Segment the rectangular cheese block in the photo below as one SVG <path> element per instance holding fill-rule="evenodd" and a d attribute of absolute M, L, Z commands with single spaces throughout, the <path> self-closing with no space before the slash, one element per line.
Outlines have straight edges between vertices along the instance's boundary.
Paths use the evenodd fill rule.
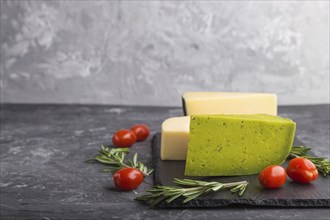
<path fill-rule="evenodd" d="M 282 164 L 290 153 L 295 133 L 295 124 L 292 120 L 275 116 L 267 115 L 196 115 L 191 117 L 189 139 L 185 171 L 185 175 L 192 176 L 231 176 L 257 174 L 269 165 Z"/>
<path fill-rule="evenodd" d="M 183 117 L 176 117 L 167 119 L 162 123 L 161 138 L 161 160 L 186 160 L 187 149 L 189 136 L 190 116 L 185 116 Z"/>
<path fill-rule="evenodd" d="M 187 92 L 183 94 L 182 99 L 183 109 L 184 115 L 214 114 L 264 114 L 277 115 L 277 97 L 275 94 L 265 93 L 239 93 L 217 92 Z"/>

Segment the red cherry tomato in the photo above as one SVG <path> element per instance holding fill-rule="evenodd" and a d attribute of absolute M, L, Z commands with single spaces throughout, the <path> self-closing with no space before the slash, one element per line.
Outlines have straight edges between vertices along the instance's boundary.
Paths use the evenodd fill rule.
<path fill-rule="evenodd" d="M 144 141 L 149 135 L 150 131 L 149 127 L 145 124 L 137 124 L 130 128 L 132 129 L 129 129 L 135 133 L 137 137 L 137 141 Z"/>
<path fill-rule="evenodd" d="M 135 143 L 137 139 L 135 133 L 129 130 L 119 130 L 113 135 L 112 140 L 113 144 L 117 147 L 123 148 L 127 147 L 131 147 L 131 145 Z"/>
<path fill-rule="evenodd" d="M 138 187 L 142 182 L 144 178 L 143 173 L 139 170 L 135 168 L 125 168 L 118 170 L 113 176 L 114 184 L 118 189 L 128 191 L 138 188 Z"/>
<path fill-rule="evenodd" d="M 281 187 L 285 182 L 286 180 L 286 173 L 285 169 L 281 166 L 276 165 L 272 165 L 270 166 L 269 166 L 259 173 L 259 175 L 258 179 L 260 184 L 265 188 L 272 189 Z"/>
<path fill-rule="evenodd" d="M 318 171 L 313 163 L 309 160 L 305 158 L 300 157 L 298 158 L 291 159 L 286 170 L 287 173 L 290 178 L 294 181 L 301 183 L 308 183 L 317 179 L 318 177 Z"/>

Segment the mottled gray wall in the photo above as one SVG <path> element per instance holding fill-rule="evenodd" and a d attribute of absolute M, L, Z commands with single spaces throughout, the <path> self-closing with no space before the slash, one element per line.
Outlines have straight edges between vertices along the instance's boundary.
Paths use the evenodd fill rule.
<path fill-rule="evenodd" d="M 7 1 L 1 1 L 1 102 L 12 102 L 101 103 L 112 104 L 156 105 L 180 105 L 180 94 L 185 91 L 211 90 L 218 91 L 247 91 L 274 92 L 279 94 L 280 104 L 329 103 L 329 1 L 298 2 L 272 1 L 243 2 L 213 1 L 185 1 L 181 2 L 167 1 Z"/>

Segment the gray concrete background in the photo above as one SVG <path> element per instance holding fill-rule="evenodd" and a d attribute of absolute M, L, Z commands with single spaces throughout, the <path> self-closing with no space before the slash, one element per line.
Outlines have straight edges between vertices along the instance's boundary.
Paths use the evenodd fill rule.
<path fill-rule="evenodd" d="M 176 106 L 180 105 L 180 94 L 186 91 L 212 91 L 273 92 L 278 94 L 280 104 L 300 104 L 329 103 L 329 1 L 289 1 L 257 1 L 253 2 L 203 1 L 47 1 L 1 1 L 1 103 L 87 103 L 137 105 L 163 105 Z"/>

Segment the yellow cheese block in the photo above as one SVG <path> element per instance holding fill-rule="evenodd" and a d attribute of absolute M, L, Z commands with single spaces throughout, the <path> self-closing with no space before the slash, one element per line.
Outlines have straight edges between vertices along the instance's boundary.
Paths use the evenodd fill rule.
<path fill-rule="evenodd" d="M 190 116 L 185 116 L 183 117 L 176 117 L 167 119 L 162 123 L 161 138 L 161 160 L 184 160 L 186 159 L 189 136 Z"/>
<path fill-rule="evenodd" d="M 238 93 L 216 92 L 187 92 L 183 94 L 182 98 L 184 115 L 216 114 L 262 114 L 277 115 L 277 98 L 276 94 L 264 93 Z"/>

